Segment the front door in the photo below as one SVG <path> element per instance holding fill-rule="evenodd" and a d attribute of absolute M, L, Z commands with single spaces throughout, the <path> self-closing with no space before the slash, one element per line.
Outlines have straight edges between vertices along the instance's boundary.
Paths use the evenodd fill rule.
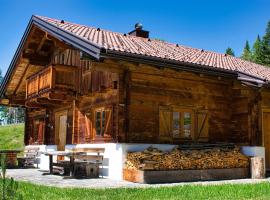
<path fill-rule="evenodd" d="M 262 119 L 263 125 L 263 141 L 265 149 L 265 159 L 266 169 L 270 170 L 270 111 L 264 111 L 263 114 L 263 121 Z"/>
<path fill-rule="evenodd" d="M 65 150 L 66 141 L 67 129 L 67 111 L 62 111 L 60 112 L 56 112 L 55 115 L 55 134 L 56 138 L 57 150 L 61 151 Z"/>

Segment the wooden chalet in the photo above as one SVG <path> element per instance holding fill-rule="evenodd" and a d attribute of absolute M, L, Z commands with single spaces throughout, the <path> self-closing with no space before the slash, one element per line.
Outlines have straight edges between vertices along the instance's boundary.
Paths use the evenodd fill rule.
<path fill-rule="evenodd" d="M 266 67 L 224 54 L 193 48 L 149 38 L 149 32 L 144 30 L 137 24 L 134 31 L 127 34 L 113 32 L 40 16 L 32 16 L 25 32 L 1 86 L 1 104 L 11 106 L 24 106 L 26 111 L 25 130 L 25 145 L 53 145 L 59 150 L 64 150 L 66 145 L 89 144 L 152 144 L 233 143 L 245 146 L 264 146 L 266 154 L 266 166 L 270 169 L 270 91 L 269 87 L 270 69 Z"/>

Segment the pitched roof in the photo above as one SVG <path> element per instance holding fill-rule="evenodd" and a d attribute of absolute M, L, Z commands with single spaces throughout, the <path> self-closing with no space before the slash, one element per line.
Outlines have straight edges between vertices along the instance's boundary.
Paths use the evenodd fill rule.
<path fill-rule="evenodd" d="M 160 66 L 171 67 L 188 71 L 192 71 L 196 72 L 233 77 L 245 82 L 255 83 L 255 85 L 260 86 L 270 82 L 270 68 L 240 59 L 240 58 L 218 53 L 171 43 L 154 39 L 143 38 L 121 33 L 114 32 L 101 29 L 73 23 L 41 16 L 32 16 L 20 43 L 11 62 L 7 72 L 0 86 L 0 97 L 5 96 L 5 92 L 9 81 L 12 77 L 12 74 L 20 58 L 20 54 L 28 37 L 32 27 L 34 25 L 63 41 L 87 53 L 97 59 L 104 57 L 114 57 L 121 59 L 131 60 L 149 63 Z"/>
<path fill-rule="evenodd" d="M 263 79 L 270 80 L 270 68 L 231 56 L 223 54 L 190 47 L 174 44 L 167 42 L 154 39 L 148 39 L 110 31 L 69 22 L 61 23 L 61 20 L 54 19 L 46 17 L 36 16 L 38 18 L 56 27 L 72 34 L 84 40 L 95 44 L 99 47 L 107 50 L 125 53 L 133 55 L 145 56 L 155 58 L 160 58 L 166 60 L 170 60 L 183 63 L 189 63 L 194 65 L 208 67 L 215 69 L 221 69 L 226 71 L 230 71 L 243 73 Z"/>

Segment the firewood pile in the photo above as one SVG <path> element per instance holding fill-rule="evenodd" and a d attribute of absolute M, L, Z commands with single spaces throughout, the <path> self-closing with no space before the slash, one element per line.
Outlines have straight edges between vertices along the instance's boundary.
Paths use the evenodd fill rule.
<path fill-rule="evenodd" d="M 245 168 L 249 166 L 249 158 L 242 154 L 239 148 L 235 147 L 231 149 L 227 148 L 222 148 L 217 147 L 209 149 L 193 150 L 182 150 L 175 148 L 169 152 L 162 151 L 156 148 L 151 147 L 141 152 L 131 152 L 127 154 L 126 169 L 152 170 L 171 170 L 194 169 L 212 169 L 235 168 Z"/>

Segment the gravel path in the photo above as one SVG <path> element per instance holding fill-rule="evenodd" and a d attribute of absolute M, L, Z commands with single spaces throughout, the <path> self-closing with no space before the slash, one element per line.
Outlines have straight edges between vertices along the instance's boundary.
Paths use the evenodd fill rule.
<path fill-rule="evenodd" d="M 129 182 L 121 180 L 122 181 L 113 180 L 104 178 L 94 179 L 76 179 L 55 175 L 49 175 L 47 171 L 43 171 L 36 169 L 7 169 L 7 175 L 14 178 L 16 180 L 30 182 L 36 184 L 49 186 L 60 187 L 67 187 L 90 188 L 134 188 L 157 187 L 162 187 L 167 186 L 165 187 L 188 185 L 209 185 L 232 184 L 249 184 L 258 183 L 262 182 L 269 181 L 269 179 L 242 179 L 234 180 L 214 181 L 192 182 L 177 183 L 161 184 L 142 184 Z"/>

